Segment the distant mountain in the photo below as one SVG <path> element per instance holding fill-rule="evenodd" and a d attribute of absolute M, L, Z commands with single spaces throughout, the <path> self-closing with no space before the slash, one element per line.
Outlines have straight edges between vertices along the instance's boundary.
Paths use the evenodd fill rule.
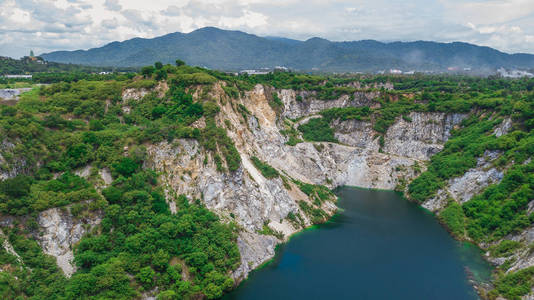
<path fill-rule="evenodd" d="M 494 49 L 460 42 L 442 43 L 422 41 L 385 43 L 372 40 L 367 40 L 348 42 L 332 42 L 318 37 L 303 41 L 277 37 L 261 37 L 239 31 L 229 31 L 210 27 L 206 27 L 187 34 L 173 33 L 150 39 L 136 38 L 120 42 L 113 42 L 99 48 L 73 51 L 58 51 L 40 55 L 49 61 L 100 66 L 140 66 L 152 64 L 156 61 L 172 63 L 178 58 L 192 65 L 224 70 L 235 70 L 281 66 L 299 70 L 315 70 L 339 72 L 349 72 L 360 71 L 365 72 L 394 69 L 424 71 L 462 70 L 469 68 L 474 72 L 493 71 L 502 67 L 512 69 L 534 69 L 534 54 L 507 54 Z"/>

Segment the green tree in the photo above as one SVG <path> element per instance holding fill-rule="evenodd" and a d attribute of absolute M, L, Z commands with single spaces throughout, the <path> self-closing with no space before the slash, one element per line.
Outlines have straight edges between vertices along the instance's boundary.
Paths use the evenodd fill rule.
<path fill-rule="evenodd" d="M 150 66 L 146 66 L 141 69 L 141 74 L 146 78 L 147 78 L 151 77 L 155 70 L 154 67 Z"/>
<path fill-rule="evenodd" d="M 163 271 L 167 269 L 168 264 L 170 257 L 168 253 L 164 250 L 160 248 L 157 252 L 152 255 L 152 264 L 155 268 L 156 270 Z"/>
<path fill-rule="evenodd" d="M 104 123 L 103 125 L 102 121 L 96 119 L 94 120 L 90 120 L 89 122 L 89 126 L 90 130 L 95 131 L 99 131 L 104 129 Z"/>
<path fill-rule="evenodd" d="M 138 168 L 140 166 L 134 160 L 128 157 L 124 157 L 117 163 L 113 164 L 113 167 L 115 171 L 124 176 L 127 177 L 131 176 Z"/>
<path fill-rule="evenodd" d="M 173 290 L 165 290 L 167 291 L 163 291 L 157 295 L 157 300 L 173 300 L 180 299 L 180 298 L 177 293 Z"/>
<path fill-rule="evenodd" d="M 141 284 L 142 284 L 145 289 L 149 289 L 153 286 L 154 282 L 155 271 L 151 268 L 148 266 L 139 270 L 139 272 L 136 277 Z"/>
<path fill-rule="evenodd" d="M 0 192 L 1 192 L 8 196 L 18 198 L 23 197 L 29 194 L 31 183 L 32 181 L 30 177 L 23 175 L 19 175 L 15 177 L 1 181 L 0 182 Z"/>
<path fill-rule="evenodd" d="M 158 80 L 158 81 L 167 79 L 167 74 L 166 70 L 162 69 L 157 69 L 155 73 L 155 79 Z"/>

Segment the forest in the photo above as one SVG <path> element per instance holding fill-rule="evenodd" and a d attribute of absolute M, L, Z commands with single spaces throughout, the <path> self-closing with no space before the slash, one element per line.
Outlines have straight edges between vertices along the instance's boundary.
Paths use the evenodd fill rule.
<path fill-rule="evenodd" d="M 20 258 L 0 248 L 0 267 L 8 272 L 0 272 L 0 295 L 5 299 L 100 299 L 140 297 L 144 293 L 157 291 L 157 299 L 217 299 L 235 286 L 230 273 L 239 266 L 240 256 L 236 241 L 239 229 L 234 221 L 224 220 L 203 205 L 202 199 L 189 199 L 183 195 L 165 195 L 157 172 L 146 167 L 147 151 L 144 145 L 179 139 L 195 139 L 215 162 L 218 172 L 231 174 L 241 167 L 241 157 L 225 128 L 218 126 L 215 120 L 221 109 L 213 99 L 204 96 L 215 82 L 224 82 L 224 91 L 229 99 L 238 98 L 258 84 L 280 89 L 293 89 L 298 92 L 297 101 L 306 101 L 306 95 L 326 101 L 364 91 L 380 92 L 376 105 L 327 109 L 303 125 L 285 130 L 290 147 L 304 141 L 338 143 L 331 122 L 351 119 L 371 121 L 381 145 L 388 129 L 399 117 L 410 123 L 410 112 L 469 113 L 468 117 L 453 131 L 443 150 L 434 156 L 416 179 L 400 188 L 410 200 L 420 203 L 433 197 L 448 180 L 461 175 L 477 164 L 477 160 L 488 151 L 503 153 L 494 164 L 505 171 L 502 181 L 489 187 L 464 204 L 451 202 L 439 217 L 457 238 L 478 242 L 493 242 L 532 225 L 534 216 L 526 210 L 534 195 L 534 79 L 507 79 L 496 77 L 430 76 L 315 75 L 286 72 L 276 72 L 265 75 L 238 75 L 188 66 L 178 59 L 174 65 L 157 64 L 143 68 L 137 73 L 97 75 L 85 71 L 35 74 L 31 82 L 35 89 L 22 95 L 16 106 L 0 105 L 0 134 L 5 140 L 0 148 L 0 168 L 5 171 L 18 170 L 17 175 L 0 181 L 0 214 L 15 218 L 16 226 L 2 226 L 2 242 L 7 239 Z M 64 276 L 52 257 L 45 255 L 33 235 L 39 226 L 36 221 L 39 212 L 56 207 L 68 208 L 75 217 L 102 215 L 102 221 L 74 247 L 76 272 L 70 279 Z M 497 276 L 493 296 L 518 297 L 527 293 L 532 285 L 532 268 Z M 293 181 L 303 192 L 314 200 L 314 204 L 300 203 L 301 208 L 316 223 L 323 222 L 327 217 L 318 207 L 332 195 L 326 187 Z M 125 88 L 153 89 L 164 81 L 169 87 L 165 94 L 150 93 L 129 104 L 130 113 L 125 113 L 122 106 L 122 93 Z M 254 156 L 252 162 L 265 178 L 286 178 L 270 165 Z M 513 129 L 497 138 L 493 130 L 506 119 L 511 119 Z M 112 183 L 103 188 L 98 169 L 110 169 Z M 282 102 L 275 92 L 269 103 L 277 113 L 284 109 Z M 180 209 L 173 215 L 166 204 L 166 197 L 172 197 Z M 86 178 L 76 175 L 76 169 L 92 165 L 91 174 Z M 502 254 L 517 246 L 507 243 L 491 251 Z M 201 118 L 207 123 L 203 129 L 192 125 Z M 244 118 L 251 114 L 243 107 L 238 107 Z M 302 221 L 293 215 L 288 217 L 300 226 Z M 200 101 L 193 97 L 193 90 L 200 91 Z"/>

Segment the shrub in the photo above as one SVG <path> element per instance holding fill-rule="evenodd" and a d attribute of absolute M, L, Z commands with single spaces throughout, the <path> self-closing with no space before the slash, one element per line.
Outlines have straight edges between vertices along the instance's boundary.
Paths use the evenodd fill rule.
<path fill-rule="evenodd" d="M 516 241 L 510 240 L 503 240 L 502 242 L 497 245 L 490 247 L 489 252 L 490 250 L 490 255 L 493 257 L 506 257 L 510 255 L 517 249 L 521 247 L 521 243 Z"/>
<path fill-rule="evenodd" d="M 263 162 L 255 156 L 252 156 L 251 159 L 254 165 L 262 174 L 265 178 L 270 179 L 279 177 L 279 172 L 275 169 L 269 165 L 267 163 Z"/>
<path fill-rule="evenodd" d="M 298 127 L 299 131 L 301 131 L 303 135 L 302 135 L 304 139 L 309 141 L 313 141 L 338 142 L 334 135 L 334 130 L 330 126 L 328 122 L 323 118 L 311 118 L 307 123 L 303 124 Z"/>
<path fill-rule="evenodd" d="M 460 238 L 464 236 L 465 226 L 465 217 L 461 206 L 456 202 L 450 199 L 449 205 L 441 212 L 439 216 L 442 221 L 452 233 L 456 236 Z"/>
<path fill-rule="evenodd" d="M 146 78 L 148 78 L 152 76 L 152 75 L 155 71 L 154 67 L 150 66 L 146 66 L 141 69 L 141 74 Z"/>
<path fill-rule="evenodd" d="M 135 173 L 138 168 L 139 168 L 139 164 L 132 159 L 128 157 L 123 157 L 120 161 L 114 164 L 113 165 L 113 169 L 118 173 L 123 176 L 128 177 Z"/>
<path fill-rule="evenodd" d="M 23 175 L 18 175 L 18 176 L 0 181 L 0 192 L 10 197 L 18 198 L 26 196 L 29 194 L 30 188 L 32 181 L 31 177 Z"/>

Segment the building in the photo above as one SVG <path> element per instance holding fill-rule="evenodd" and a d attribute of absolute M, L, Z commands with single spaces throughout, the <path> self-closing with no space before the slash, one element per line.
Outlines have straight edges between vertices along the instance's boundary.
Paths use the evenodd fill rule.
<path fill-rule="evenodd" d="M 271 71 L 267 70 L 243 70 L 238 73 L 240 74 L 257 75 L 263 75 L 271 73 Z"/>
<path fill-rule="evenodd" d="M 32 79 L 32 75 L 5 75 L 2 77 L 6 78 L 10 78 L 27 79 Z"/>

